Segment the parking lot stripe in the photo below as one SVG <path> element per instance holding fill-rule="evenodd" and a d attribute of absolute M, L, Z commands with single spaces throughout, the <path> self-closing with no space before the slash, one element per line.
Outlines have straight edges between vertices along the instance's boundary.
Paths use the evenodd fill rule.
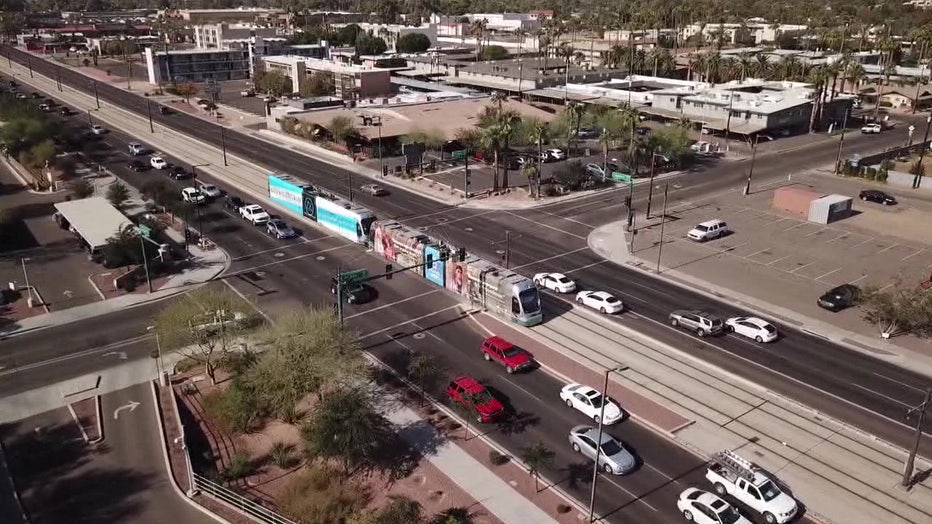
<path fill-rule="evenodd" d="M 834 238 L 830 240 L 829 240 L 825 243 L 831 243 L 837 240 L 847 237 L 849 234 L 845 232 L 840 234 Z"/>
<path fill-rule="evenodd" d="M 750 258 L 755 256 L 759 254 L 769 250 L 771 248 L 768 248 L 770 247 L 766 248 L 748 255 L 742 258 Z"/>
<path fill-rule="evenodd" d="M 789 255 L 782 257 L 765 264 L 767 266 L 769 266 L 777 262 L 784 260 L 793 255 Z"/>
<path fill-rule="evenodd" d="M 798 271 L 807 267 L 813 264 L 815 262 L 811 262 L 799 267 L 789 271 L 789 273 L 794 274 Z"/>
<path fill-rule="evenodd" d="M 821 233 L 824 231 L 825 231 L 829 228 L 822 228 L 818 230 L 805 236 L 808 237 Z"/>
<path fill-rule="evenodd" d="M 864 279 L 869 275 L 867 274 L 865 274 L 860 277 L 854 280 L 849 282 L 849 284 L 854 284 Z"/>
<path fill-rule="evenodd" d="M 904 261 L 926 251 L 925 249 L 920 249 L 915 252 L 901 259 L 901 261 Z"/>
<path fill-rule="evenodd" d="M 868 237 L 867 239 L 859 243 L 854 246 L 852 246 L 852 249 L 857 247 L 861 246 L 861 245 L 871 241 L 874 240 L 874 237 Z"/>
<path fill-rule="evenodd" d="M 807 225 L 807 222 L 801 222 L 797 224 L 784 229 L 783 231 L 788 231 L 802 226 Z"/>
<path fill-rule="evenodd" d="M 877 254 L 882 253 L 891 249 L 899 245 L 900 244 L 895 243 L 879 251 Z"/>
<path fill-rule="evenodd" d="M 843 269 L 843 267 L 839 267 L 820 276 L 815 278 L 815 280 L 819 280 L 825 277 L 835 273 Z"/>

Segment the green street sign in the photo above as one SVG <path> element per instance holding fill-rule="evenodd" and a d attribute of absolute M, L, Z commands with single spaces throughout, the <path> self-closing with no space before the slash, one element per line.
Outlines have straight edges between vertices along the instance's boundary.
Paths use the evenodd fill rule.
<path fill-rule="evenodd" d="M 625 174 L 618 172 L 613 172 L 610 177 L 614 180 L 626 182 L 631 182 L 632 178 L 631 175 Z"/>
<path fill-rule="evenodd" d="M 365 279 L 369 276 L 367 269 L 360 269 L 356 270 L 340 273 L 339 277 L 342 283 L 348 283 L 358 281 Z"/>
<path fill-rule="evenodd" d="M 138 229 L 140 233 L 144 238 L 149 239 L 151 238 L 151 231 L 152 233 L 151 227 L 148 226 L 143 224 L 138 226 Z"/>
<path fill-rule="evenodd" d="M 458 150 L 460 151 L 456 151 L 452 152 L 452 159 L 465 159 L 467 156 L 467 150 Z"/>

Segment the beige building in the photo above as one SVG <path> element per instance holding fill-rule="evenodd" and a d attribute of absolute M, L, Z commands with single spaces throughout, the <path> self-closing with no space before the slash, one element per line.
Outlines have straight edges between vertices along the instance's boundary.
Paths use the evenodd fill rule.
<path fill-rule="evenodd" d="M 361 67 L 336 63 L 331 61 L 297 56 L 268 56 L 262 58 L 263 67 L 264 71 L 278 71 L 291 79 L 293 92 L 301 92 L 302 87 L 310 75 L 320 72 L 325 72 L 331 75 L 335 91 L 334 95 L 345 100 L 352 100 L 384 96 L 391 94 L 392 90 L 389 70 Z"/>

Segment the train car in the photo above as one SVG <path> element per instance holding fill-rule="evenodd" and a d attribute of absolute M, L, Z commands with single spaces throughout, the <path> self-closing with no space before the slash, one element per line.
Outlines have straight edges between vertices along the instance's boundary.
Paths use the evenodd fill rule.
<path fill-rule="evenodd" d="M 313 187 L 291 176 L 277 173 L 272 173 L 268 175 L 268 191 L 270 200 L 290 211 L 300 214 L 302 213 L 302 201 L 304 193 L 309 190 L 313 190 Z"/>
<path fill-rule="evenodd" d="M 501 317 L 525 326 L 532 326 L 542 322 L 542 313 L 538 289 L 530 279 L 480 259 L 465 266 L 469 283 L 467 293 L 470 302 L 486 309 Z"/>
<path fill-rule="evenodd" d="M 359 244 L 365 244 L 369 242 L 371 225 L 377 219 L 370 211 L 343 200 L 332 200 L 319 195 L 314 198 L 316 221 L 324 227 L 347 239 Z"/>
<path fill-rule="evenodd" d="M 447 289 L 468 298 L 469 280 L 467 277 L 467 266 L 472 263 L 481 259 L 471 255 L 467 255 L 464 261 L 460 261 L 452 260 L 448 261 L 445 268 L 446 272 L 445 281 Z"/>
<path fill-rule="evenodd" d="M 398 267 L 407 267 L 422 264 L 424 260 L 424 253 L 427 246 L 434 243 L 428 236 L 417 230 L 403 225 L 395 221 L 376 221 L 373 225 L 373 249 L 389 261 L 396 262 Z M 423 269 L 415 268 L 411 270 L 423 277 Z"/>

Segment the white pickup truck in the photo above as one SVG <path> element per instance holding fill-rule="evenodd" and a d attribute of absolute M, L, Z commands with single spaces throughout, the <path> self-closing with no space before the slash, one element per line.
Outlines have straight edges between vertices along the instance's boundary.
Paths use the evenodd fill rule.
<path fill-rule="evenodd" d="M 727 450 L 715 454 L 710 461 L 706 476 L 719 496 L 730 495 L 753 510 L 762 515 L 768 524 L 782 524 L 791 520 L 798 511 L 797 503 L 792 497 L 781 491 L 774 481 L 762 473 L 759 467 Z"/>

